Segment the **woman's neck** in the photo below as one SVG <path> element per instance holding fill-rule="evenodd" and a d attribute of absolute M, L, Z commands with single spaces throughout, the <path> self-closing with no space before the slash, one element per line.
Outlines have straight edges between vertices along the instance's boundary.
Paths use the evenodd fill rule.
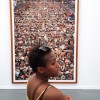
<path fill-rule="evenodd" d="M 43 82 L 48 82 L 48 77 L 44 76 L 43 74 L 37 73 L 36 74 L 37 78 L 40 80 L 45 81 Z"/>

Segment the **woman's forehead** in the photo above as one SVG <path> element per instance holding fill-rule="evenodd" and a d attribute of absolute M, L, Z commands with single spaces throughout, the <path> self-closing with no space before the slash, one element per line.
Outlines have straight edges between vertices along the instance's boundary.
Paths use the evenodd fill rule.
<path fill-rule="evenodd" d="M 56 57 L 54 53 L 55 52 L 51 52 L 44 57 L 47 61 L 51 61 L 55 59 L 56 59 Z"/>

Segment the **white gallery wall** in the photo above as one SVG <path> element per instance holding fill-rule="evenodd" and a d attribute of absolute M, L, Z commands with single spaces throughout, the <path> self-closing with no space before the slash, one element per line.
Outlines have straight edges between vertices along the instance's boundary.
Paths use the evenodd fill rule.
<path fill-rule="evenodd" d="M 79 9 L 79 23 L 78 42 L 78 80 L 77 84 L 52 84 L 55 86 L 60 89 L 100 89 L 100 43 L 100 10 L 99 12 L 100 6 L 100 0 L 79 0 L 80 4 Z M 11 42 L 10 19 L 10 0 L 0 0 L 0 89 L 26 89 L 26 84 L 12 84 L 11 73 Z"/>

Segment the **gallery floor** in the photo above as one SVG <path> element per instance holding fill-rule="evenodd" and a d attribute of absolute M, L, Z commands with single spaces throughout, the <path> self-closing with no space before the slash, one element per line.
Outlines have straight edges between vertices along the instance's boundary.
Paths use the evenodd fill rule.
<path fill-rule="evenodd" d="M 100 90 L 84 90 L 86 89 L 82 90 L 77 90 L 79 89 L 75 90 L 77 89 L 73 90 L 61 90 L 64 94 L 68 94 L 68 95 L 72 96 L 72 100 L 100 100 Z M 26 100 L 26 90 L 22 89 L 23 90 L 17 89 L 1 89 L 0 92 L 0 100 Z"/>

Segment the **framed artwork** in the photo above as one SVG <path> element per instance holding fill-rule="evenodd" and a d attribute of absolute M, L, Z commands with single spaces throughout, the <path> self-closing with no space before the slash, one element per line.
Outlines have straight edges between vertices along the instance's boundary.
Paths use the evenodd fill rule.
<path fill-rule="evenodd" d="M 77 66 L 78 60 L 77 62 L 78 50 L 78 9 L 79 1 L 77 0 L 10 0 L 11 29 L 11 41 L 12 69 L 12 82 L 15 83 L 26 83 L 28 78 L 32 73 L 32 69 L 30 67 L 28 63 L 28 55 L 30 48 L 40 41 L 43 44 L 48 44 L 52 49 L 55 53 L 61 70 L 60 75 L 57 77 L 51 77 L 49 78 L 49 82 L 56 83 L 77 83 Z"/>

